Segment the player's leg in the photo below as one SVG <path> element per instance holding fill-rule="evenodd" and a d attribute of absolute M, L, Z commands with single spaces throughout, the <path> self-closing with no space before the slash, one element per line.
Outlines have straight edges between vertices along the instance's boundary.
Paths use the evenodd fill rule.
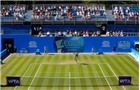
<path fill-rule="evenodd" d="M 113 49 L 113 54 L 115 54 L 115 49 Z"/>
<path fill-rule="evenodd" d="M 44 49 L 44 56 L 46 52 Z"/>
<path fill-rule="evenodd" d="M 48 54 L 48 50 L 47 49 L 46 54 Z"/>
<path fill-rule="evenodd" d="M 114 54 L 116 54 L 116 48 L 114 51 Z"/>
<path fill-rule="evenodd" d="M 77 63 L 77 61 L 76 57 L 74 57 L 75 63 Z"/>
<path fill-rule="evenodd" d="M 75 57 L 75 61 L 77 65 L 77 57 Z"/>

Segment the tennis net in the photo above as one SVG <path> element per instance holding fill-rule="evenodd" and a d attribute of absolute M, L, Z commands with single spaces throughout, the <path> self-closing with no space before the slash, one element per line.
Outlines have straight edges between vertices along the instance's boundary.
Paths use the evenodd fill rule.
<path fill-rule="evenodd" d="M 31 76 L 24 76 L 23 78 L 22 76 L 21 85 L 23 86 L 27 86 L 42 87 L 91 87 L 106 86 L 114 86 L 118 85 L 118 79 L 114 76 L 104 76 L 106 77 L 102 76 L 84 77 L 69 77 L 71 76 L 67 77 L 52 77 L 36 76 L 37 77 Z"/>

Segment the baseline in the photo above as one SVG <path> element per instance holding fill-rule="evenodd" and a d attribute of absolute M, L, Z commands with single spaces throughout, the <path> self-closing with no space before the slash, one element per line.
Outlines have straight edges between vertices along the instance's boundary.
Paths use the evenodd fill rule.
<path fill-rule="evenodd" d="M 6 60 L 12 56 L 14 54 L 10 54 L 9 56 L 5 58 L 2 62 L 6 61 Z"/>
<path fill-rule="evenodd" d="M 127 54 L 128 56 L 136 62 L 139 63 L 139 61 L 137 61 L 134 57 L 129 54 Z"/>

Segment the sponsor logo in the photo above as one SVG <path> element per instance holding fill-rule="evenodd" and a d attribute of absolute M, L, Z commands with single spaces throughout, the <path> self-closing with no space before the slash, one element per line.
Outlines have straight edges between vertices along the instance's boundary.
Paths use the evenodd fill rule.
<path fill-rule="evenodd" d="M 82 37 L 56 37 L 54 41 L 54 45 L 56 52 L 83 52 L 84 50 L 84 41 Z"/>
<path fill-rule="evenodd" d="M 120 76 L 119 79 L 119 85 L 131 85 L 131 76 Z"/>
<path fill-rule="evenodd" d="M 118 48 L 125 49 L 131 48 L 130 47 L 130 42 L 128 41 L 119 41 L 118 44 Z"/>
<path fill-rule="evenodd" d="M 132 82 L 128 79 L 122 79 L 121 78 L 120 83 L 130 83 Z"/>
<path fill-rule="evenodd" d="M 11 79 L 13 80 L 8 80 L 8 83 L 20 83 L 20 81 L 15 79 Z"/>
<path fill-rule="evenodd" d="M 10 86 L 20 86 L 20 77 L 16 77 L 8 76 L 7 79 L 7 85 Z"/>
<path fill-rule="evenodd" d="M 108 41 L 103 41 L 102 43 L 102 47 L 110 47 L 110 42 Z"/>
<path fill-rule="evenodd" d="M 36 48 L 37 46 L 37 45 L 36 41 L 30 41 L 29 43 L 29 47 L 32 48 Z"/>

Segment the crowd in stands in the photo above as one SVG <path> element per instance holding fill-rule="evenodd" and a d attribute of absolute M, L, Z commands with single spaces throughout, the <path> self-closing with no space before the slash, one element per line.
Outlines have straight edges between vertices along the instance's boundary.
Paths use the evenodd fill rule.
<path fill-rule="evenodd" d="M 41 20 L 39 19 L 46 20 L 52 20 L 50 19 L 57 20 L 61 20 L 65 18 L 69 18 L 67 19 L 72 20 L 76 17 L 80 17 L 82 21 L 83 20 L 88 20 L 92 18 L 94 16 L 105 16 L 107 15 L 106 12 L 105 6 L 101 5 L 70 5 L 72 6 L 68 5 L 52 5 L 50 6 L 34 6 L 33 9 L 32 16 L 32 20 Z"/>
<path fill-rule="evenodd" d="M 90 32 L 87 30 L 83 31 L 85 30 L 80 31 L 76 31 L 75 29 L 75 31 L 67 30 L 65 31 L 60 31 L 52 32 L 48 31 L 44 33 L 45 32 L 40 31 L 38 35 L 38 37 L 50 37 L 54 36 L 59 37 L 64 36 L 68 37 L 75 36 L 80 36 L 87 37 L 91 36 L 95 37 L 98 36 L 102 36 L 101 34 L 101 32 L 99 30 L 91 32 Z M 126 36 L 138 36 L 138 32 L 136 33 L 131 33 L 129 34 L 125 32 L 122 31 L 124 30 L 117 31 L 109 30 L 111 31 L 108 30 L 105 35 L 102 35 L 105 36 L 123 36 L 121 37 Z"/>
<path fill-rule="evenodd" d="M 110 31 L 112 30 L 106 32 L 106 36 L 124 36 L 124 32 L 122 30 L 120 31 Z"/>
<path fill-rule="evenodd" d="M 18 21 L 19 20 L 23 20 L 25 16 L 25 12 L 26 8 L 25 6 L 18 5 L 20 6 L 16 5 L 11 5 L 7 6 L 1 6 L 0 15 L 2 18 L 11 17 L 12 18 L 13 16 L 15 20 Z"/>
<path fill-rule="evenodd" d="M 81 36 L 85 37 L 92 36 L 100 36 L 100 32 L 98 31 L 94 32 L 90 32 L 87 30 L 83 31 L 79 31 L 75 30 L 76 31 L 67 30 L 66 31 L 62 31 L 61 33 L 61 31 L 57 31 L 53 33 L 52 33 L 49 31 L 48 31 L 45 33 L 44 33 L 40 31 L 38 35 L 38 37 L 44 37 L 51 36 L 49 37 L 54 36 L 58 37 L 63 36 L 69 37 L 72 36 Z"/>
<path fill-rule="evenodd" d="M 114 17 L 114 19 L 119 20 L 124 20 L 122 19 L 130 20 L 135 19 L 139 19 L 139 8 L 130 8 L 128 5 L 126 8 L 121 6 L 115 6 L 115 7 L 112 12 L 112 14 Z"/>
<path fill-rule="evenodd" d="M 75 5 L 49 5 L 45 4 L 47 5 L 37 5 L 33 6 L 32 14 L 31 16 L 31 20 L 35 21 L 38 20 L 46 20 L 44 21 L 53 20 L 86 20 L 91 20 L 93 18 L 106 18 L 107 15 L 105 5 L 81 5 L 83 4 Z M 114 19 L 119 20 L 130 20 L 139 19 L 139 8 L 134 8 L 130 6 L 116 5 L 112 7 L 112 14 L 114 18 Z M 0 12 L 0 16 L 3 18 L 8 17 L 14 17 L 16 21 L 21 20 L 23 20 L 26 15 L 26 6 L 24 5 L 2 5 L 1 8 Z"/>

